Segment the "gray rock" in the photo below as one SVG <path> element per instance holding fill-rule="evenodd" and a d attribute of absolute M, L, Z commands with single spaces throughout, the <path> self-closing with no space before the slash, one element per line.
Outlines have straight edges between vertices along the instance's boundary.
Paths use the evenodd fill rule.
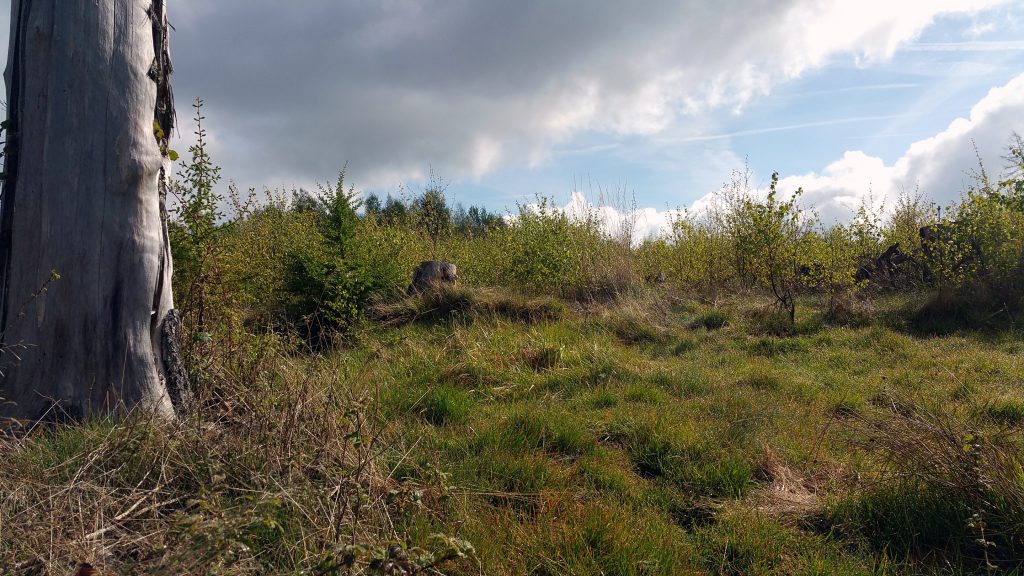
<path fill-rule="evenodd" d="M 458 280 L 457 267 L 451 263 L 433 260 L 421 262 L 414 271 L 413 278 L 406 293 L 410 295 L 438 289 L 447 286 L 455 286 Z"/>

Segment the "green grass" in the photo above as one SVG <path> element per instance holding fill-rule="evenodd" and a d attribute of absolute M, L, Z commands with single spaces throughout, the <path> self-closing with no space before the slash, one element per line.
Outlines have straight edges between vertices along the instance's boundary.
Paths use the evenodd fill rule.
<path fill-rule="evenodd" d="M 425 420 L 435 425 L 454 425 L 465 424 L 469 419 L 473 405 L 473 401 L 469 394 L 460 389 L 447 385 L 427 391 L 423 399 L 421 412 Z"/>
<path fill-rule="evenodd" d="M 984 408 L 984 412 L 987 417 L 995 422 L 1009 426 L 1014 426 L 1019 427 L 1024 426 L 1024 401 L 1017 399 L 998 399 L 990 402 Z"/>
<path fill-rule="evenodd" d="M 728 323 L 729 318 L 728 313 L 720 309 L 711 309 L 700 314 L 689 324 L 694 328 L 701 327 L 707 330 L 716 330 L 722 328 Z"/>
<path fill-rule="evenodd" d="M 235 407 L 176 439 L 147 423 L 129 431 L 109 423 L 71 428 L 6 446 L 0 488 L 31 485 L 47 490 L 3 500 L 4 516 L 31 519 L 18 535 L 73 513 L 100 514 L 62 495 L 71 487 L 104 486 L 105 492 L 79 491 L 83 498 L 106 502 L 102 517 L 115 517 L 134 503 L 115 496 L 147 485 L 201 507 L 169 508 L 129 524 L 140 535 L 150 525 L 176 536 L 147 548 L 118 539 L 121 558 L 130 558 L 128 548 L 170 561 L 203 546 L 215 550 L 211 562 L 235 558 L 252 573 L 292 573 L 325 562 L 333 522 L 352 525 L 354 502 L 362 502 L 371 527 L 359 536 L 371 556 L 386 548 L 395 533 L 426 550 L 446 544 L 430 537 L 437 532 L 472 544 L 474 556 L 445 563 L 444 573 L 459 574 L 986 574 L 970 519 L 977 512 L 996 547 L 989 560 L 1011 573 L 1018 549 L 1005 535 L 1024 534 L 1018 515 L 1024 502 L 1014 482 L 1024 420 L 1020 339 L 1014 333 L 934 337 L 908 332 L 880 306 L 875 324 L 850 327 L 822 326 L 804 304 L 796 332 L 766 330 L 765 308 L 727 302 L 693 320 L 692 307 L 646 312 L 635 301 L 578 307 L 468 290 L 435 297 L 436 314 L 423 301 L 358 335 L 349 346 L 317 357 L 287 355 L 278 366 L 253 369 L 259 386 L 218 392 Z M 1017 446 L 1017 452 L 981 450 L 986 490 L 975 495 L 952 467 L 916 483 L 904 480 L 942 446 L 911 419 L 916 401 L 949 413 L 949 437 L 964 444 Z M 51 536 L 39 530 L 31 538 L 0 531 L 0 559 L 25 559 L 23 541 L 40 551 Z M 96 524 L 69 525 L 57 542 L 79 542 Z M 359 483 L 346 480 L 361 460 L 355 454 L 375 455 Z M 880 434 L 863 423 L 884 423 L 893 442 L 869 442 Z M 359 413 L 376 432 L 350 436 Z M 102 567 L 129 569 L 130 560 L 101 560 Z M 933 451 L 905 452 L 920 445 Z"/>

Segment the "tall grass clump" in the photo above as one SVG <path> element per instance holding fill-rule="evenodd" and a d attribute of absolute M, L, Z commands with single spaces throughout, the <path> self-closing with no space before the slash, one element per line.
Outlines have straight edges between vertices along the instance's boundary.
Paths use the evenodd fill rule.
<path fill-rule="evenodd" d="M 1015 566 L 1024 555 L 1024 476 L 1021 453 L 1023 439 L 1019 428 L 1002 428 L 986 425 L 965 411 L 932 408 L 920 402 L 903 398 L 888 398 L 883 406 L 874 410 L 853 412 L 845 419 L 851 445 L 868 453 L 875 468 L 876 478 L 850 497 L 839 502 L 832 511 L 833 517 L 843 529 L 855 531 L 877 546 L 910 553 L 921 559 L 938 554 L 946 558 L 960 558 L 990 568 Z"/>

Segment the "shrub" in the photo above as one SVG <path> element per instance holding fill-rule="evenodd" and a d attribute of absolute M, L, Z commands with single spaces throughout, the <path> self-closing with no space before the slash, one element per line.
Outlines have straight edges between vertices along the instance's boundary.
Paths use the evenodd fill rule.
<path fill-rule="evenodd" d="M 291 253 L 285 256 L 285 281 L 282 288 L 281 305 L 287 319 L 300 327 L 304 336 L 312 343 L 319 343 L 321 338 L 333 332 L 343 332 L 353 327 L 362 315 L 363 308 L 371 292 L 369 283 L 362 277 L 359 271 L 329 250 L 311 250 Z"/>
<path fill-rule="evenodd" d="M 573 248 L 577 241 L 576 235 L 583 233 L 567 216 L 553 207 L 546 198 L 540 198 L 537 204 L 530 206 L 520 205 L 517 219 L 509 228 L 503 239 L 507 250 L 507 278 L 516 285 L 535 292 L 557 291 L 565 284 L 571 285 L 578 282 L 580 277 L 579 254 Z"/>
<path fill-rule="evenodd" d="M 803 189 L 798 190 L 786 201 L 778 199 L 778 173 L 773 173 L 767 197 L 763 200 L 757 199 L 748 189 L 735 187 L 724 191 L 725 208 L 717 217 L 729 237 L 738 275 L 768 290 L 779 307 L 786 312 L 791 324 L 795 322 L 796 296 L 803 282 L 801 267 L 808 264 L 807 255 L 814 220 L 796 205 Z"/>
<path fill-rule="evenodd" d="M 934 224 L 936 217 L 936 206 L 928 200 L 920 189 L 916 189 L 912 192 L 901 191 L 883 229 L 884 242 L 889 245 L 899 244 L 904 252 L 908 254 L 921 254 L 921 239 L 920 230 L 926 226 Z"/>
<path fill-rule="evenodd" d="M 961 200 L 948 208 L 944 219 L 922 231 L 923 250 L 929 273 L 940 292 L 962 294 L 974 309 L 994 315 L 1004 312 L 1012 316 L 1024 308 L 1024 144 L 1018 135 L 1008 148 L 1009 174 L 1001 179 L 990 178 L 982 164 L 975 174 L 975 181 Z"/>
<path fill-rule="evenodd" d="M 671 227 L 667 239 L 667 263 L 665 267 L 668 278 L 681 286 L 715 300 L 720 292 L 734 286 L 745 270 L 745 255 L 736 259 L 730 249 L 727 231 L 717 213 L 697 218 L 684 210 L 670 216 Z"/>
<path fill-rule="evenodd" d="M 286 321 L 301 326 L 305 337 L 317 340 L 327 332 L 347 332 L 359 321 L 371 297 L 397 291 L 406 273 L 399 268 L 402 262 L 401 258 L 381 258 L 383 252 L 402 253 L 409 240 L 386 227 L 378 226 L 375 221 L 361 222 L 357 214 L 361 202 L 357 199 L 354 187 L 345 187 L 345 173 L 343 169 L 332 186 L 318 185 L 318 194 L 294 193 L 291 211 L 297 218 L 310 213 L 317 230 L 306 230 L 307 240 L 283 255 L 284 268 L 283 281 L 279 288 L 278 305 Z"/>
<path fill-rule="evenodd" d="M 280 304 L 280 299 L 287 277 L 288 255 L 306 253 L 318 250 L 323 242 L 314 213 L 288 210 L 288 200 L 279 192 L 264 206 L 251 210 L 238 208 L 231 225 L 220 237 L 222 283 L 217 304 L 221 311 L 239 313 L 264 325 L 284 320 Z"/>
<path fill-rule="evenodd" d="M 375 219 L 369 217 L 359 223 L 348 250 L 348 259 L 359 272 L 373 295 L 385 299 L 403 293 L 416 266 L 422 261 L 430 257 L 426 247 L 414 233 L 403 227 L 386 225 Z"/>
<path fill-rule="evenodd" d="M 506 228 L 488 235 L 488 250 L 484 257 L 499 263 L 491 267 L 487 276 L 499 284 L 533 293 L 548 293 L 581 300 L 608 299 L 629 291 L 637 284 L 629 243 L 619 238 L 610 237 L 602 231 L 601 220 L 595 212 L 571 215 L 553 205 L 553 201 L 547 198 L 538 198 L 535 204 L 519 205 L 518 213 Z"/>
<path fill-rule="evenodd" d="M 168 226 L 175 269 L 174 279 L 178 307 L 188 323 L 194 325 L 199 332 L 205 331 L 208 302 L 213 291 L 219 264 L 217 236 L 221 227 L 218 221 L 223 217 L 219 205 L 225 199 L 214 189 L 220 179 L 220 168 L 213 163 L 206 146 L 206 132 L 203 127 L 202 100 L 198 98 L 194 102 L 196 143 L 189 147 L 191 159 L 183 162 L 178 172 L 178 179 L 168 179 L 168 189 L 176 201 L 171 211 L 175 219 Z"/>

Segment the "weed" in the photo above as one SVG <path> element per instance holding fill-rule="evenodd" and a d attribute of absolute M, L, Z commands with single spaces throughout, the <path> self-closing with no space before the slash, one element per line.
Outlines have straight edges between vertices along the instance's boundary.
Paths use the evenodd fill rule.
<path fill-rule="evenodd" d="M 725 327 L 728 322 L 729 318 L 727 313 L 720 309 L 711 309 L 697 316 L 691 323 L 691 327 L 696 328 L 703 328 L 707 330 L 716 330 Z"/>

